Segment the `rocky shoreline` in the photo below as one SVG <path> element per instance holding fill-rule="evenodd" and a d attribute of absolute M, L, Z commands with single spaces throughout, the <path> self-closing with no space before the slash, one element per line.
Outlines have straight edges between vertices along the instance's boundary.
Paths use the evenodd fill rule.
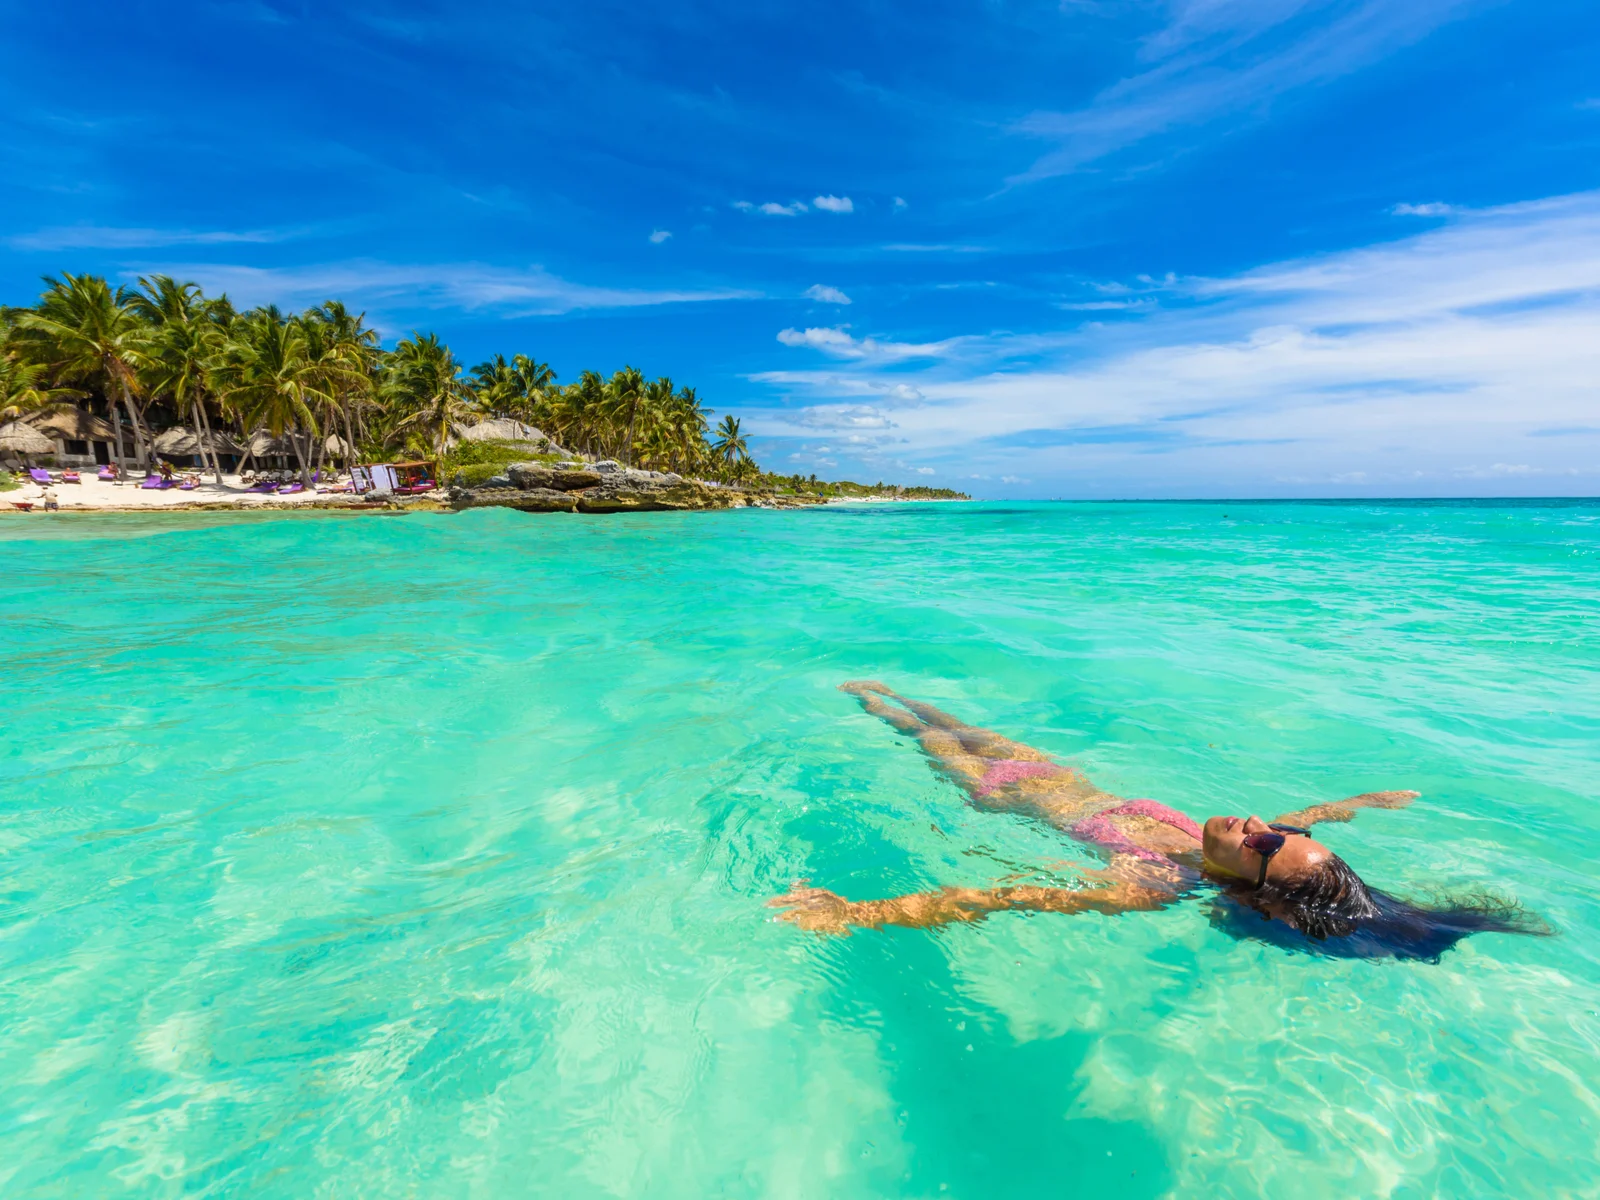
<path fill-rule="evenodd" d="M 448 504 L 454 509 L 506 507 L 528 512 L 571 512 L 593 514 L 624 512 L 697 511 L 745 507 L 807 507 L 823 502 L 822 498 L 780 497 L 770 492 L 754 492 L 707 483 L 673 474 L 624 467 L 612 460 L 595 463 L 573 461 L 550 464 L 535 462 L 516 463 L 481 484 L 470 487 L 459 479 L 448 488 Z"/>

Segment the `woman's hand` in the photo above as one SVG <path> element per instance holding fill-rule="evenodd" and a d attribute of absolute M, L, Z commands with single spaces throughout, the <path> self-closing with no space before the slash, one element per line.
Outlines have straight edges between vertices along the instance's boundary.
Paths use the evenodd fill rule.
<path fill-rule="evenodd" d="M 1363 808 L 1400 809 L 1408 806 L 1420 796 L 1419 792 L 1406 790 L 1365 793 L 1338 802 L 1315 805 L 1309 808 L 1278 816 L 1275 822 L 1305 827 L 1327 822 L 1338 823 L 1353 820 L 1356 810 Z"/>
<path fill-rule="evenodd" d="M 859 915 L 858 906 L 833 892 L 820 888 L 805 886 L 805 879 L 794 883 L 787 894 L 766 901 L 769 907 L 786 908 L 775 919 L 791 922 L 808 931 L 849 936 L 851 924 L 864 923 L 853 919 Z"/>

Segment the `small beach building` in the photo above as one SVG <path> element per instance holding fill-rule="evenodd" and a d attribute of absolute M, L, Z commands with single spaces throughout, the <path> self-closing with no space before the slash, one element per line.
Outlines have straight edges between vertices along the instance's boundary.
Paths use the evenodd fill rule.
<path fill-rule="evenodd" d="M 109 464 L 117 457 L 115 445 L 116 431 L 107 420 L 75 406 L 47 414 L 38 414 L 25 418 L 25 422 L 54 443 L 51 452 L 59 465 L 66 467 L 81 467 Z M 128 442 L 126 457 L 132 457 L 131 430 Z"/>

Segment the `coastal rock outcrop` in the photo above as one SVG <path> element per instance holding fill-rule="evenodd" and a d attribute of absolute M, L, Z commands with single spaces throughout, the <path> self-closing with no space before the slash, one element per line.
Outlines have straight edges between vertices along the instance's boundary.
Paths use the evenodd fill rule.
<path fill-rule="evenodd" d="M 454 508 L 506 507 L 535 512 L 573 511 L 592 514 L 638 511 L 686 511 L 743 507 L 759 503 L 762 498 L 737 488 L 719 487 L 673 474 L 627 468 L 613 462 L 589 463 L 566 462 L 553 464 L 531 462 L 511 464 L 504 472 L 475 487 L 453 486 L 448 494 Z"/>

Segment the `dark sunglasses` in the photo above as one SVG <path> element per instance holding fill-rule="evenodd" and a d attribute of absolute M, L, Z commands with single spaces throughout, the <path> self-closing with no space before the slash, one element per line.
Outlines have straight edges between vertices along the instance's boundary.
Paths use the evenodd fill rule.
<path fill-rule="evenodd" d="M 1309 836 L 1309 830 L 1288 824 L 1272 823 L 1268 828 L 1274 832 L 1261 832 L 1247 835 L 1242 841 L 1244 846 L 1258 853 L 1261 857 L 1260 871 L 1256 885 L 1257 889 L 1264 885 L 1271 858 L 1282 849 L 1288 836 L 1293 835 Z"/>

